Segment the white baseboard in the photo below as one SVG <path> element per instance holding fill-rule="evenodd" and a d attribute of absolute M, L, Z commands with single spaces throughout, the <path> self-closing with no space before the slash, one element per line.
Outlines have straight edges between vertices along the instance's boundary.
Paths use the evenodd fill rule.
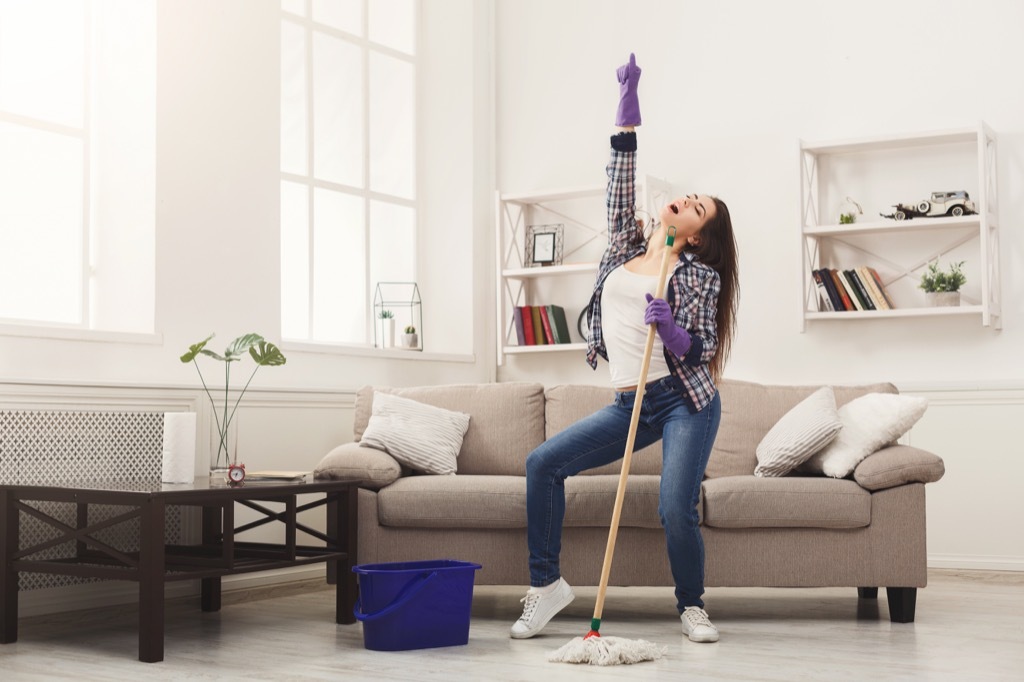
<path fill-rule="evenodd" d="M 1017 571 L 1024 572 L 1024 558 L 1016 556 L 979 556 L 930 554 L 927 562 L 929 568 L 941 568 L 971 570 L 1006 571 Z"/>
<path fill-rule="evenodd" d="M 138 584 L 122 581 L 102 581 L 69 586 L 19 592 L 19 617 L 26 617 L 138 603 Z M 326 569 L 324 563 L 305 566 L 281 569 L 254 574 L 227 576 L 222 579 L 222 591 L 226 592 L 278 585 L 318 578 L 325 579 Z M 165 589 L 165 599 L 194 597 L 198 600 L 200 588 L 198 580 L 167 582 Z"/>

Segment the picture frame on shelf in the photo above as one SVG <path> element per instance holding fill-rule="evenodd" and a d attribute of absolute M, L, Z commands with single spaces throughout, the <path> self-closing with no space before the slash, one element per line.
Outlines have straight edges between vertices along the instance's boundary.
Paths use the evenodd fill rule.
<path fill-rule="evenodd" d="M 527 227 L 526 238 L 526 252 L 525 263 L 530 267 L 561 265 L 563 256 L 564 230 L 564 224 L 547 224 L 545 225 L 532 225 Z"/>

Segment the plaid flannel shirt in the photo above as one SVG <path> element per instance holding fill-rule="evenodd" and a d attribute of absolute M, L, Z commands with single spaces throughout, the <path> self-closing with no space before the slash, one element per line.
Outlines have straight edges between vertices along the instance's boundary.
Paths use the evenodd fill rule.
<path fill-rule="evenodd" d="M 698 260 L 694 254 L 683 252 L 674 267 L 668 283 L 666 299 L 672 310 L 676 324 L 688 331 L 691 337 L 691 348 L 682 359 L 662 347 L 670 371 L 683 382 L 690 412 L 699 412 L 712 400 L 717 390 L 707 364 L 716 354 L 718 343 L 716 319 L 718 301 L 721 285 L 718 273 Z M 608 360 L 602 329 L 601 298 L 605 281 L 613 269 L 646 252 L 646 242 L 635 215 L 635 181 L 636 133 L 623 133 L 612 137 L 611 158 L 606 170 L 609 179 L 606 196 L 609 237 L 609 245 L 603 256 L 588 309 L 589 334 L 587 361 L 596 370 L 598 355 Z"/>

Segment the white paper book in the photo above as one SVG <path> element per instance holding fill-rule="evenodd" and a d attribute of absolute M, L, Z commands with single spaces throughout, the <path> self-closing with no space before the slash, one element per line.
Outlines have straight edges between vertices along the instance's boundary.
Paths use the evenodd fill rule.
<path fill-rule="evenodd" d="M 259 470 L 255 471 L 247 471 L 245 478 L 248 480 L 276 480 L 293 481 L 312 480 L 313 476 L 313 472 L 301 470 Z"/>

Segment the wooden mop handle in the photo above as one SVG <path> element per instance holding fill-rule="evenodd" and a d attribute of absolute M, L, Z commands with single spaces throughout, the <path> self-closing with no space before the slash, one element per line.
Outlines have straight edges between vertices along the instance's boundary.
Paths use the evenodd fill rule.
<path fill-rule="evenodd" d="M 596 631 L 599 627 L 614 551 L 635 440 L 656 333 L 656 326 L 653 322 L 649 327 L 636 392 L 614 505 L 613 512 L 592 623 L 592 630 Z M 669 227 L 656 291 L 661 299 L 665 294 L 667 278 L 675 235 L 675 227 Z"/>

